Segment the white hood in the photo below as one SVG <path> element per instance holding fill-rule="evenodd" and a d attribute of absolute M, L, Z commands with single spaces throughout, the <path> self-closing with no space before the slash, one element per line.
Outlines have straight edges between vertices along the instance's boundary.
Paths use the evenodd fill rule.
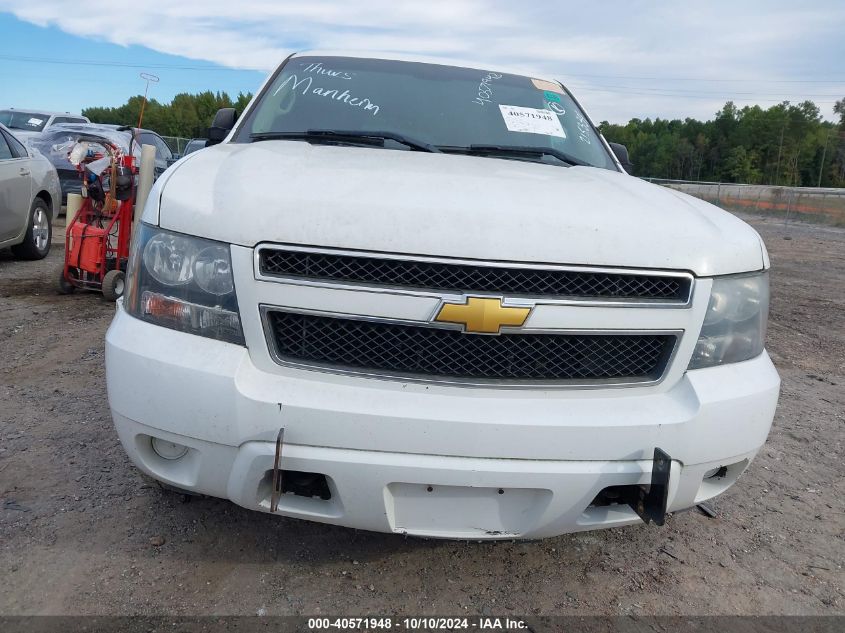
<path fill-rule="evenodd" d="M 395 150 L 316 145 L 298 141 L 264 141 L 251 144 L 222 144 L 190 155 L 172 167 L 161 184 L 160 218 L 148 204 L 144 219 L 168 229 L 245 246 L 268 242 L 471 259 L 687 270 L 702 276 L 759 270 L 765 266 L 762 243 L 754 230 L 732 215 L 700 200 L 626 175 L 598 168 L 564 167 L 501 159 Z"/>

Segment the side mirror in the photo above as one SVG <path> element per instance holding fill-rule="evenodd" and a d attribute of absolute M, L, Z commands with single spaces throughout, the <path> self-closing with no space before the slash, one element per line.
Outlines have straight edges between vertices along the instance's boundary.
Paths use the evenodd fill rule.
<path fill-rule="evenodd" d="M 214 118 L 211 126 L 208 130 L 208 139 L 207 146 L 213 145 L 222 142 L 233 128 L 237 119 L 237 111 L 233 108 L 222 108 L 217 111 Z"/>
<path fill-rule="evenodd" d="M 621 164 L 624 169 L 628 174 L 632 174 L 633 166 L 629 158 L 628 150 L 624 145 L 617 143 L 609 142 L 609 145 L 614 154 Z"/>

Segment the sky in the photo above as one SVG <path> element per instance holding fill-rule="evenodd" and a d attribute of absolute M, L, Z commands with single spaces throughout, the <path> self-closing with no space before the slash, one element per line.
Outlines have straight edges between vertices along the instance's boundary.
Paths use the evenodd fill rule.
<path fill-rule="evenodd" d="M 194 0 L 120 3 L 91 0 L 81 3 L 52 0 L 0 0 L 0 107 L 38 108 L 78 113 L 87 106 L 117 106 L 146 89 L 139 72 L 153 73 L 160 81 L 149 84 L 149 97 L 168 103 L 176 93 L 204 91 L 255 92 L 268 72 L 292 51 L 309 49 L 362 50 L 419 54 L 480 62 L 491 70 L 516 68 L 565 82 L 595 121 L 623 123 L 632 118 L 711 118 L 727 101 L 768 107 L 781 101 L 815 101 L 825 119 L 834 120 L 833 103 L 845 96 L 845 2 L 841 0 L 715 0 L 694 3 L 665 0 L 521 2 L 494 0 Z"/>

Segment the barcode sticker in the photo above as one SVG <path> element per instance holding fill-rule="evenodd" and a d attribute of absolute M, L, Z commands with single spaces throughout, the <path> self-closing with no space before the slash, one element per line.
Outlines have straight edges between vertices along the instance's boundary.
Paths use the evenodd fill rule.
<path fill-rule="evenodd" d="M 514 132 L 531 133 L 566 138 L 566 134 L 558 117 L 548 110 L 506 105 L 500 105 L 499 107 L 508 130 Z"/>

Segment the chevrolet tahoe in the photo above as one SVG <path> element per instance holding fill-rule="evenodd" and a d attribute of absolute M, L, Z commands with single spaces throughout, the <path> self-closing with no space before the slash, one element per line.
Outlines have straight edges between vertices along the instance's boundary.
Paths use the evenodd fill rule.
<path fill-rule="evenodd" d="M 182 158 L 156 182 L 134 235 L 126 289 L 106 338 L 108 396 L 116 430 L 131 461 L 151 477 L 180 490 L 225 498 L 252 510 L 369 530 L 429 537 L 469 539 L 533 538 L 654 521 L 718 495 L 734 484 L 767 439 L 779 394 L 779 377 L 764 348 L 768 303 L 768 254 L 758 234 L 740 219 L 705 202 L 631 177 L 568 89 L 557 80 L 467 64 L 411 57 L 317 52 L 291 55 L 273 72 L 242 114 L 220 110 L 211 129 L 209 148 Z"/>

